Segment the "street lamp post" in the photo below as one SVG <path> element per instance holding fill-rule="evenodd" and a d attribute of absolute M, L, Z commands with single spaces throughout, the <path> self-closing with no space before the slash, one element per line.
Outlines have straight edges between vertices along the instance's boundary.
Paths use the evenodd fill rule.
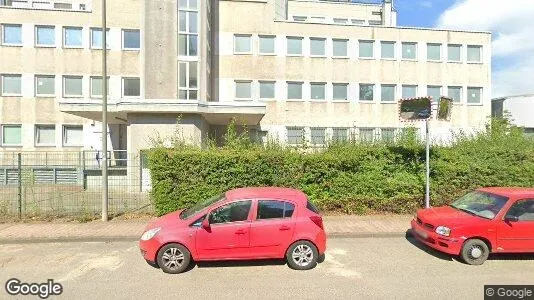
<path fill-rule="evenodd" d="M 107 149 L 107 103 L 107 92 L 108 88 L 107 79 L 107 35 L 106 12 L 106 0 L 102 0 L 102 31 L 101 29 L 102 37 L 102 155 L 102 205 L 102 221 L 108 221 L 108 202 L 109 198 L 108 191 L 108 172 Z"/>

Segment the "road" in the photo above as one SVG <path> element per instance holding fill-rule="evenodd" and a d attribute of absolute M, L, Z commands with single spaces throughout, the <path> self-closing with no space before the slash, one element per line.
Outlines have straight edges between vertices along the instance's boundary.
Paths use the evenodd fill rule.
<path fill-rule="evenodd" d="M 184 299 L 284 299 L 288 298 L 311 299 L 386 299 L 396 298 L 413 299 L 483 299 L 483 284 L 534 284 L 534 255 L 491 257 L 483 266 L 469 266 L 428 249 L 416 241 L 402 237 L 383 238 L 330 238 L 325 262 L 310 271 L 294 271 L 279 261 L 228 263 L 203 263 L 182 274 L 169 275 L 151 267 L 141 258 L 136 242 L 123 241 L 109 242 L 26 244 L 16 244 L 0 245 L 0 281 L 3 287 L 8 278 L 16 277 L 24 282 L 45 282 L 50 278 L 63 285 L 64 293 L 57 299 L 161 299 L 170 297 Z M 0 298 L 5 299 L 11 298 L 2 287 Z"/>

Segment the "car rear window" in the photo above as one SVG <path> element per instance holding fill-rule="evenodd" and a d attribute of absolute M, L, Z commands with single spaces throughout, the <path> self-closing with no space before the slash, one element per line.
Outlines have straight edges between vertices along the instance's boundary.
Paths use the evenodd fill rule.
<path fill-rule="evenodd" d="M 260 200 L 258 206 L 257 219 L 266 219 L 285 218 L 289 218 L 293 215 L 294 209 L 294 205 L 288 202 L 283 201 L 269 200 Z"/>
<path fill-rule="evenodd" d="M 309 201 L 307 203 L 307 209 L 317 214 L 319 214 L 319 212 L 317 208 Z"/>

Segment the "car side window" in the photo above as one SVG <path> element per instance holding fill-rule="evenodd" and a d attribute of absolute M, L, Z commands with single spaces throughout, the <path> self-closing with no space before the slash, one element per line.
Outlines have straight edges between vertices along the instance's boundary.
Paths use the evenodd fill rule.
<path fill-rule="evenodd" d="M 227 204 L 220 207 L 211 212 L 209 216 L 209 220 L 210 224 L 228 223 L 233 222 L 243 221 L 247 220 L 249 213 L 251 205 L 251 200 L 245 201 L 240 201 Z"/>
<path fill-rule="evenodd" d="M 200 227 L 202 223 L 206 216 L 207 215 L 204 215 L 202 216 L 193 222 L 190 226 L 193 227 Z"/>
<path fill-rule="evenodd" d="M 269 219 L 286 218 L 290 218 L 293 214 L 295 207 L 292 203 L 287 202 L 283 201 L 269 200 L 260 200 L 258 203 L 257 220 Z"/>
<path fill-rule="evenodd" d="M 518 201 L 515 204 L 514 203 L 507 213 L 506 216 L 512 216 L 517 217 L 519 221 L 534 221 L 534 199 L 527 199 Z"/>

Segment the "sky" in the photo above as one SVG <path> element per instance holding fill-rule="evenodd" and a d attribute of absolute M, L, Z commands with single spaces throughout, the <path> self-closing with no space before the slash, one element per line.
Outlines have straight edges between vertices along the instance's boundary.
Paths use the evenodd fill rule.
<path fill-rule="evenodd" d="M 492 98 L 502 96 L 534 93 L 534 80 L 531 72 L 534 68 L 534 7 L 534 0 L 509 0 L 505 1 L 497 0 L 393 0 L 398 13 L 398 26 L 427 27 L 433 27 L 447 29 L 454 29 L 488 31 L 492 32 Z"/>

